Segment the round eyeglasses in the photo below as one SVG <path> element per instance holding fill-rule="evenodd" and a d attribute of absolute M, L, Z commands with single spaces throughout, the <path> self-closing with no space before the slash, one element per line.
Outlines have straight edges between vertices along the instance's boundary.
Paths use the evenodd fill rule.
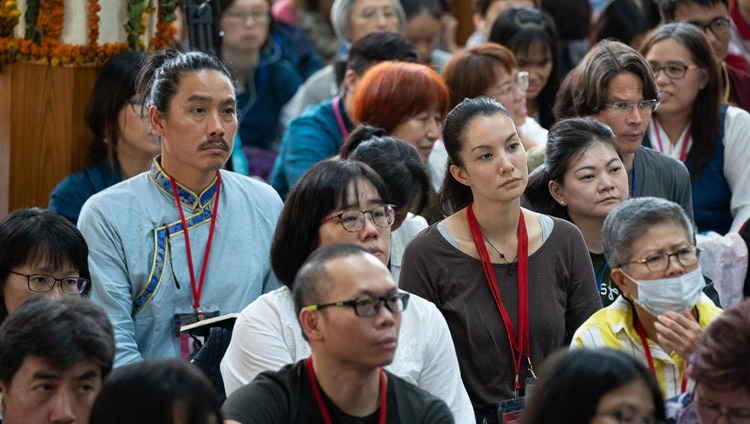
<path fill-rule="evenodd" d="M 726 422 L 732 424 L 750 424 L 750 409 L 746 408 L 734 408 L 725 406 L 718 403 L 710 402 L 703 399 L 697 387 L 694 392 L 693 403 L 701 416 L 708 418 L 709 422 L 713 423 L 718 421 L 720 417 L 724 417 Z"/>
<path fill-rule="evenodd" d="M 526 71 L 520 71 L 513 80 L 507 81 L 500 86 L 496 91 L 494 97 L 506 97 L 510 95 L 519 89 L 524 93 L 528 90 L 529 84 L 529 73 Z"/>
<path fill-rule="evenodd" d="M 369 317 L 377 315 L 383 304 L 392 313 L 399 313 L 405 310 L 407 306 L 409 297 L 408 293 L 400 292 L 382 296 L 362 296 L 346 301 L 340 301 L 326 304 L 314 305 L 310 305 L 303 308 L 312 311 L 318 311 L 328 307 L 352 307 L 356 315 L 362 317 Z"/>
<path fill-rule="evenodd" d="M 623 405 L 620 409 L 613 411 L 596 412 L 596 416 L 604 416 L 610 418 L 615 422 L 619 424 L 656 424 L 660 422 L 655 419 L 654 414 L 642 415 L 631 405 Z"/>
<path fill-rule="evenodd" d="M 343 227 L 348 232 L 359 232 L 364 226 L 366 214 L 370 214 L 371 219 L 376 226 L 383 228 L 387 228 L 391 226 L 395 219 L 395 205 L 389 204 L 385 204 L 369 210 L 357 210 L 353 209 L 337 213 L 322 220 L 321 225 L 335 219 L 339 220 Z"/>
<path fill-rule="evenodd" d="M 684 267 L 692 266 L 698 263 L 700 252 L 699 248 L 687 247 L 670 254 L 665 253 L 657 254 L 639 260 L 622 263 L 620 267 L 625 265 L 637 263 L 643 264 L 652 272 L 664 272 L 669 266 L 670 258 L 675 257 L 680 265 Z"/>
<path fill-rule="evenodd" d="M 58 279 L 53 276 L 41 274 L 23 274 L 9 270 L 10 273 L 27 278 L 27 285 L 30 290 L 34 292 L 49 292 L 58 282 L 62 292 L 66 294 L 76 295 L 82 293 L 89 283 L 88 279 L 81 277 L 67 277 L 60 279 Z"/>

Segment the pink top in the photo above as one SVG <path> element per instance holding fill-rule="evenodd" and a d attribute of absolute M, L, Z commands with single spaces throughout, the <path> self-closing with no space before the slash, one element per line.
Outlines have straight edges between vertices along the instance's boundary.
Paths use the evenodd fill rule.
<path fill-rule="evenodd" d="M 273 2 L 272 9 L 272 15 L 275 20 L 286 23 L 291 25 L 295 25 L 298 23 L 296 11 L 291 1 L 292 0 L 277 0 Z"/>

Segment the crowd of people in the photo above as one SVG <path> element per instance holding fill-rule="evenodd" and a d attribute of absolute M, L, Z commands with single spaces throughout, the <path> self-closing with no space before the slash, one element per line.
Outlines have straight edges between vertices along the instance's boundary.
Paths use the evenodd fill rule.
<path fill-rule="evenodd" d="M 0 219 L 0 423 L 460 423 L 676 423 L 750 422 L 750 299 L 748 266 L 750 238 L 750 0 L 475 0 L 474 33 L 463 48 L 456 44 L 454 6 L 444 0 L 221 0 L 215 24 L 222 34 L 216 56 L 193 50 L 117 54 L 103 66 L 85 116 L 94 136 L 89 151 L 92 167 L 63 179 L 50 196 L 49 209 L 21 208 Z M 716 264 L 724 249 L 732 249 L 736 262 Z"/>

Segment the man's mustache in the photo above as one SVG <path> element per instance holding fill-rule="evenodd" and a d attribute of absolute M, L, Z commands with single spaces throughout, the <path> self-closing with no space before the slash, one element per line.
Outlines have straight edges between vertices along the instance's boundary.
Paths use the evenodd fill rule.
<path fill-rule="evenodd" d="M 219 136 L 213 136 L 199 146 L 199 150 L 205 150 L 210 148 L 212 149 L 217 147 L 223 150 L 228 151 L 229 149 L 229 145 L 227 141 L 223 137 Z"/>

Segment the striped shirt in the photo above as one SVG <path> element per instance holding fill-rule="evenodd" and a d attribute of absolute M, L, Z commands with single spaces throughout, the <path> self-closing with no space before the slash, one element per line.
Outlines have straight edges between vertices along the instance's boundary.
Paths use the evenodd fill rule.
<path fill-rule="evenodd" d="M 648 363 L 641 339 L 635 327 L 635 312 L 631 303 L 622 296 L 618 296 L 614 303 L 591 316 L 574 334 L 570 349 L 581 348 L 588 348 L 593 349 L 608 348 L 620 350 L 643 362 L 648 367 Z M 653 360 L 657 381 L 664 397 L 669 398 L 681 394 L 682 378 L 686 360 L 676 353 L 669 355 L 654 341 L 647 339 Z M 722 312 L 704 293 L 696 305 L 699 325 L 705 329 L 712 320 Z"/>

